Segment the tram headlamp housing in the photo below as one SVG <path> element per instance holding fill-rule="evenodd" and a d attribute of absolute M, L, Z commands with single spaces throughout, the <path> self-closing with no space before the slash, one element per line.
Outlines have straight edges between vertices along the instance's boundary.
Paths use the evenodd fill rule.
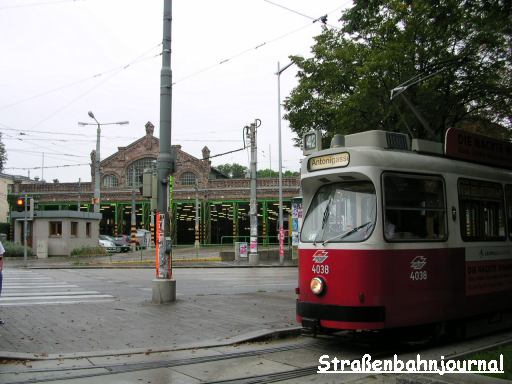
<path fill-rule="evenodd" d="M 325 291 L 326 287 L 325 281 L 320 277 L 315 277 L 311 280 L 310 284 L 310 288 L 312 293 L 317 296 L 321 296 Z"/>

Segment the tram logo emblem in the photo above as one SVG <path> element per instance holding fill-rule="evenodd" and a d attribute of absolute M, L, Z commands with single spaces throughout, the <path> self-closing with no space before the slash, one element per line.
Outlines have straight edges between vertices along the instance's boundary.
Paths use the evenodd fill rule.
<path fill-rule="evenodd" d="M 328 257 L 328 252 L 324 250 L 317 250 L 313 255 L 313 262 L 316 263 L 320 264 L 324 262 Z"/>
<path fill-rule="evenodd" d="M 415 270 L 421 270 L 427 263 L 427 258 L 423 256 L 416 256 L 411 262 L 411 268 Z"/>

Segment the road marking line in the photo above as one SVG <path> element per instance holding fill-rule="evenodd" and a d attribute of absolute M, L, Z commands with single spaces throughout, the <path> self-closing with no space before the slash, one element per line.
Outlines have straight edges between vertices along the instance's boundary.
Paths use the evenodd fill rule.
<path fill-rule="evenodd" d="M 30 286 L 22 285 L 24 286 L 18 285 L 9 285 L 8 284 L 4 285 L 4 290 L 11 289 L 20 289 L 49 288 L 77 288 L 80 286 L 76 285 L 69 284 L 63 285 L 28 285 Z"/>
<path fill-rule="evenodd" d="M 1 302 L 0 307 L 15 306 L 22 306 L 45 305 L 55 305 L 70 304 L 93 303 L 106 303 L 110 302 L 115 301 L 113 297 L 112 299 L 108 300 L 84 300 L 62 301 L 56 301 L 34 302 L 30 302 L 6 303 L 2 303 Z"/>
<path fill-rule="evenodd" d="M 50 296 L 30 297 L 24 296 L 2 297 L 0 298 L 0 302 L 19 300 L 19 299 L 26 300 L 31 300 L 52 299 L 59 299 L 74 298 L 72 299 L 79 298 L 113 298 L 113 296 L 111 295 L 74 295 L 73 297 L 61 295 L 48 295 Z"/>
<path fill-rule="evenodd" d="M 63 291 L 57 292 L 51 291 L 53 292 L 17 292 L 13 293 L 9 292 L 9 293 L 2 294 L 2 297 L 13 297 L 36 296 L 42 296 L 49 295 L 47 296 L 60 295 L 67 295 L 71 296 L 76 295 L 95 294 L 99 294 L 99 292 L 95 291 Z"/>

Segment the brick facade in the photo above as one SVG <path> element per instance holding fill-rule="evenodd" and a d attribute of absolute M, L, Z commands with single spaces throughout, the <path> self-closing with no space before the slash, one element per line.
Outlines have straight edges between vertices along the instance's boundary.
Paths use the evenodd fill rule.
<path fill-rule="evenodd" d="M 173 146 L 177 156 L 176 169 L 174 175 L 173 204 L 194 201 L 196 197 L 195 185 L 181 182 L 186 173 L 192 173 L 198 184 L 198 196 L 201 206 L 203 224 L 208 221 L 209 202 L 237 201 L 241 204 L 248 204 L 250 196 L 250 179 L 230 179 L 211 166 L 209 159 L 210 151 L 206 145 L 202 151 L 202 159 L 197 158 L 181 150 L 180 144 Z M 159 151 L 159 139 L 153 136 L 154 126 L 149 122 L 145 125 L 146 135 L 125 147 L 119 147 L 118 151 L 100 162 L 101 186 L 101 201 L 102 207 L 116 206 L 114 218 L 109 217 L 108 209 L 103 211 L 102 230 L 110 228 L 109 232 L 125 232 L 125 220 L 122 211 L 131 204 L 132 188 L 129 183 L 128 169 L 137 161 L 143 159 L 157 159 Z M 23 192 L 33 196 L 39 209 L 76 209 L 79 203 L 82 207 L 81 210 L 92 210 L 92 200 L 94 188 L 94 150 L 91 156 L 91 182 L 71 183 L 53 183 L 13 184 L 10 193 L 16 195 Z M 278 201 L 278 178 L 262 178 L 257 180 L 257 197 L 259 201 Z M 286 202 L 300 194 L 300 177 L 283 177 L 283 197 Z M 135 195 L 137 206 L 144 216 L 139 225 L 149 229 L 149 200 L 142 197 L 137 187 Z M 104 178 L 114 176 L 118 182 L 116 186 L 107 187 L 103 185 Z M 116 230 L 106 226 L 111 218 L 114 222 Z M 238 224 L 234 221 L 233 228 Z"/>

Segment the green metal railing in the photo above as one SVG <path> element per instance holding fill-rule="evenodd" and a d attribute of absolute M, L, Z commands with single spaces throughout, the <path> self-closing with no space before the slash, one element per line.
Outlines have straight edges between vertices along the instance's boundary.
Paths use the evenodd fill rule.
<path fill-rule="evenodd" d="M 278 236 L 258 236 L 258 253 L 265 252 L 269 252 L 279 250 L 279 241 Z M 233 250 L 234 248 L 235 242 L 247 242 L 248 245 L 250 245 L 250 236 L 222 236 L 220 246 L 222 250 Z M 291 237 L 285 237 L 285 250 L 292 251 Z M 272 242 L 271 239 L 275 239 L 275 242 Z"/>

